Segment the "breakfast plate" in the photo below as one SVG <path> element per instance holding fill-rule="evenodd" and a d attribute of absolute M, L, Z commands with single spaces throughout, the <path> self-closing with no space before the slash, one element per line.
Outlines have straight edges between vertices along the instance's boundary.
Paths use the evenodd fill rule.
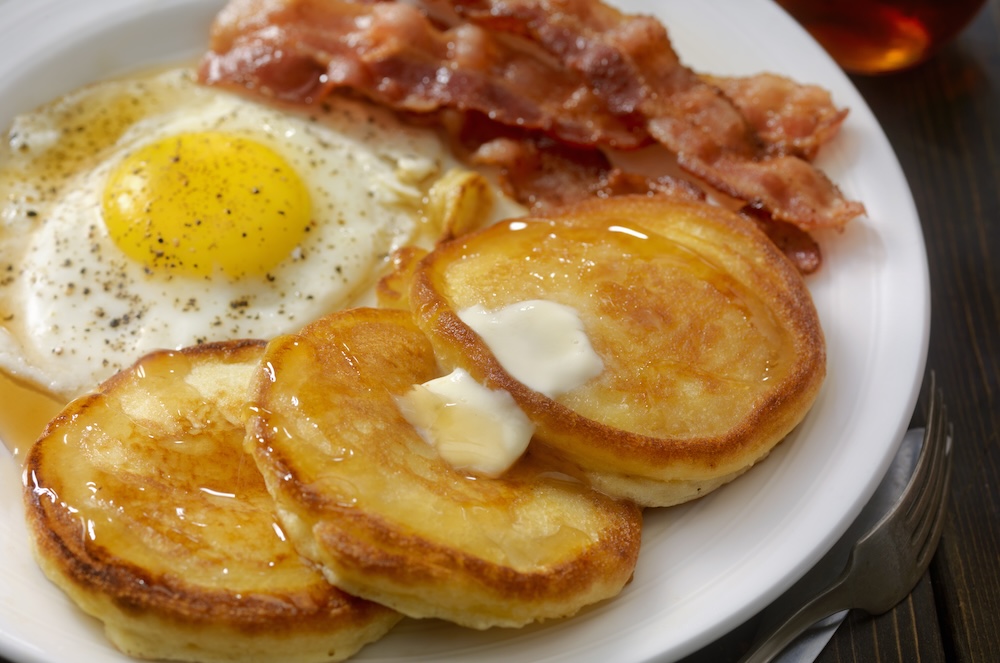
<path fill-rule="evenodd" d="M 923 374 L 929 331 L 929 283 L 921 228 L 905 178 L 881 128 L 849 80 L 813 40 L 769 0 L 661 1 L 615 0 L 627 12 L 654 12 L 667 26 L 681 59 L 698 70 L 727 76 L 772 71 L 828 88 L 837 104 L 851 109 L 840 136 L 823 150 L 818 163 L 849 197 L 864 202 L 868 215 L 852 221 L 844 231 L 816 234 L 824 252 L 824 267 L 808 279 L 827 339 L 829 376 L 809 416 L 769 458 L 740 479 L 694 503 L 646 512 L 642 553 L 633 580 L 616 599 L 594 606 L 574 618 L 515 630 L 470 631 L 435 621 L 405 621 L 384 639 L 364 649 L 355 660 L 401 663 L 412 661 L 672 661 L 698 649 L 750 617 L 800 577 L 837 540 L 877 486 L 905 432 Z M 104 0 L 96 4 L 64 0 L 0 0 L 0 125 L 7 128 L 15 115 L 89 82 L 156 64 L 189 61 L 206 47 L 209 21 L 222 4 L 211 0 Z M 0 656 L 16 663 L 105 663 L 128 660 L 105 640 L 98 623 L 79 612 L 39 571 L 32 560 L 23 519 L 17 461 L 0 447 Z"/>

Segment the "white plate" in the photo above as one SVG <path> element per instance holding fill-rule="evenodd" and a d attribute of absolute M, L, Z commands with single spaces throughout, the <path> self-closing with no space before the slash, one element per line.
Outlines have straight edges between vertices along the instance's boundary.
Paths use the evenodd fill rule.
<path fill-rule="evenodd" d="M 923 372 L 929 329 L 929 288 L 924 245 L 913 201 L 897 161 L 880 127 L 851 83 L 811 39 L 768 0 L 662 0 L 654 11 L 664 20 L 683 59 L 697 69 L 712 73 L 745 74 L 768 70 L 824 85 L 851 113 L 839 138 L 823 152 L 820 164 L 849 196 L 864 201 L 870 217 L 853 221 L 845 233 L 820 236 L 826 261 L 820 273 L 809 279 L 828 342 L 829 376 L 814 408 L 794 434 L 768 460 L 736 482 L 693 504 L 648 512 L 642 552 L 633 582 L 614 600 L 588 610 L 573 619 L 520 630 L 467 631 L 436 622 L 406 622 L 356 658 L 369 661 L 603 661 L 629 662 L 674 660 L 705 645 L 756 612 L 804 573 L 837 539 L 873 491 L 893 455 L 908 422 Z M 196 55 L 205 46 L 207 25 L 218 3 L 193 0 L 102 0 L 0 0 L 0 126 L 7 126 L 14 116 L 78 85 L 147 64 Z M 97 663 L 126 660 L 106 643 L 96 622 L 79 614 L 44 578 L 31 560 L 22 520 L 17 469 L 0 448 L 0 654 L 16 662 Z M 652 11 L 642 0 L 618 0 L 627 11 Z"/>

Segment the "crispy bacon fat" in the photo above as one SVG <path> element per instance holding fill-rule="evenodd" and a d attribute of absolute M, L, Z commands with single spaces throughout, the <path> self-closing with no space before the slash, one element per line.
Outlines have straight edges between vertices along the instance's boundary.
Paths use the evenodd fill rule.
<path fill-rule="evenodd" d="M 652 17 L 625 14 L 594 0 L 231 0 L 214 23 L 211 47 L 200 68 L 201 81 L 297 103 L 317 103 L 335 90 L 345 89 L 402 112 L 440 117 L 450 114 L 476 118 L 473 126 L 488 127 L 475 146 L 463 135 L 465 146 L 479 161 L 502 165 L 518 198 L 533 205 L 560 203 L 562 198 L 649 190 L 696 196 L 699 188 L 668 178 L 641 178 L 609 167 L 602 149 L 630 150 L 658 142 L 675 155 L 680 168 L 700 182 L 761 211 L 761 217 L 802 229 L 839 228 L 863 211 L 862 204 L 848 200 L 810 160 L 838 130 L 846 112 L 835 107 L 826 91 L 767 74 L 746 78 L 719 78 L 698 74 L 683 65 L 671 45 L 666 29 Z M 469 127 L 468 120 L 451 126 Z"/>

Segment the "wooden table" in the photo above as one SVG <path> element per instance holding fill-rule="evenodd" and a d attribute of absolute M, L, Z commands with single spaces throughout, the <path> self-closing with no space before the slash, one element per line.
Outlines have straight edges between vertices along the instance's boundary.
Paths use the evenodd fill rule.
<path fill-rule="evenodd" d="M 956 450 L 949 517 L 932 567 L 908 599 L 887 614 L 873 618 L 853 612 L 818 659 L 818 663 L 915 662 L 1000 663 L 1000 266 L 1000 0 L 992 0 L 959 38 L 930 61 L 910 71 L 875 78 L 857 77 L 853 80 L 882 125 L 900 161 L 915 198 L 927 246 L 932 292 L 932 321 L 928 366 L 935 371 L 954 423 Z M 744 627 L 684 663 L 724 663 L 737 660 L 753 633 Z"/>

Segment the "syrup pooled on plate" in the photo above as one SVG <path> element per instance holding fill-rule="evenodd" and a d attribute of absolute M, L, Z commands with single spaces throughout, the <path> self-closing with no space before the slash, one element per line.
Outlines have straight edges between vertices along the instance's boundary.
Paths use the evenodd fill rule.
<path fill-rule="evenodd" d="M 0 440 L 17 462 L 22 462 L 30 446 L 42 431 L 47 423 L 65 404 L 51 396 L 27 386 L 0 372 L 0 401 L 5 404 L 0 419 Z"/>

